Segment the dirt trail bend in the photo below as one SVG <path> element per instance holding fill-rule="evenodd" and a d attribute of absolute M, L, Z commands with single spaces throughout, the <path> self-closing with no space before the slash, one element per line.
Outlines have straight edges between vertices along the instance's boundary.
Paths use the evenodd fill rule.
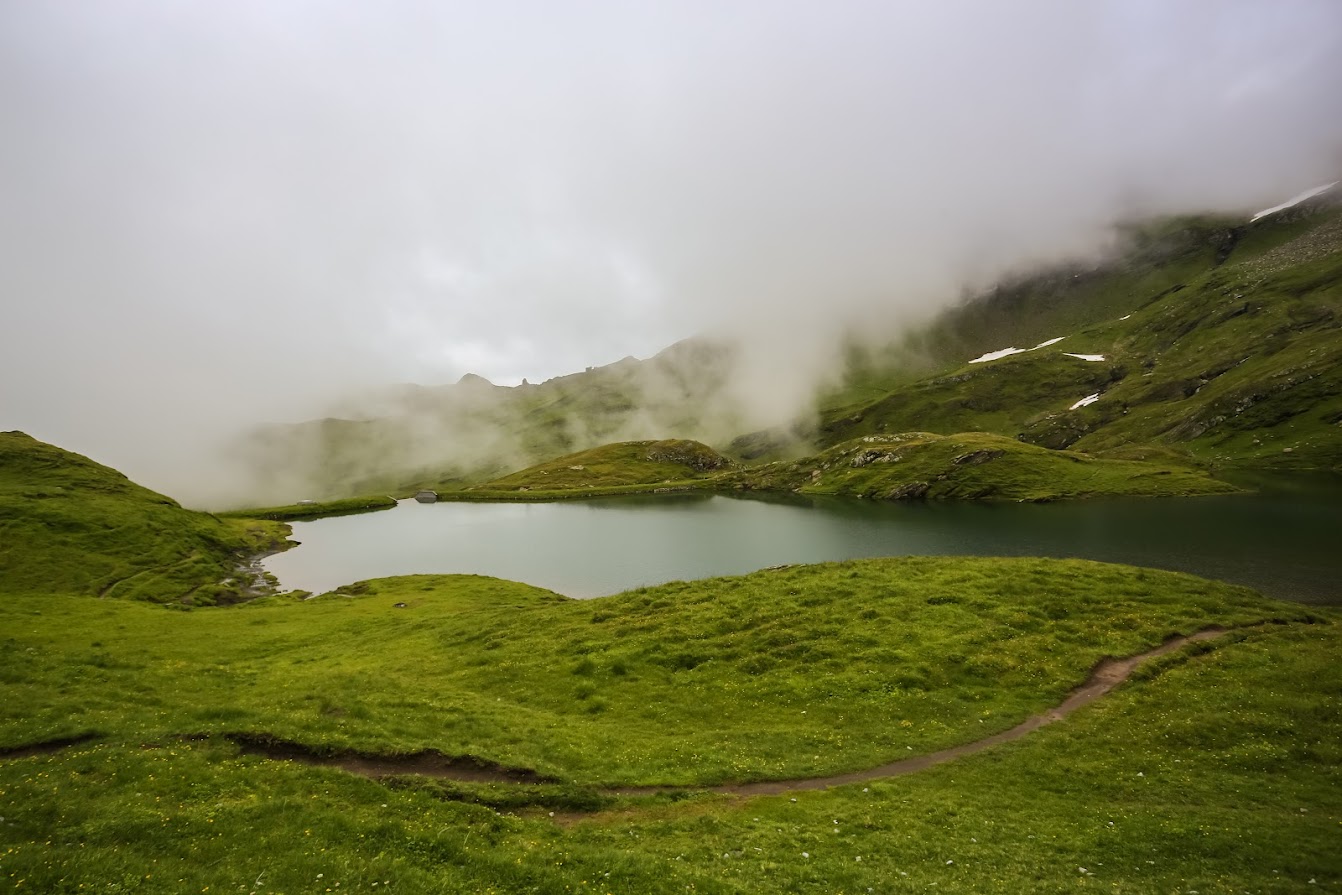
<path fill-rule="evenodd" d="M 1108 693 L 1125 680 L 1144 662 L 1173 652 L 1192 642 L 1211 640 L 1226 633 L 1225 628 L 1211 627 L 1189 635 L 1172 637 L 1155 649 L 1124 658 L 1103 660 L 1093 670 L 1088 679 L 1057 706 L 1029 718 L 1010 729 L 972 742 L 850 773 L 821 777 L 734 784 L 706 787 L 634 787 L 606 790 L 615 795 L 647 795 L 680 790 L 697 789 L 738 796 L 776 795 L 791 792 L 826 789 L 832 787 L 900 776 L 913 773 L 1023 737 L 1040 728 L 1061 720 L 1080 708 Z"/>

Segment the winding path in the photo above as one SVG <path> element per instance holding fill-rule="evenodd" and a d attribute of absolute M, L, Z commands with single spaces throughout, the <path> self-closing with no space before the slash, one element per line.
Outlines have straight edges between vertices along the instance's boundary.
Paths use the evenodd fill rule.
<path fill-rule="evenodd" d="M 1080 708 L 1104 696 L 1129 677 L 1137 667 L 1150 660 L 1173 652 L 1190 643 L 1214 639 L 1227 633 L 1223 627 L 1209 627 L 1191 635 L 1170 637 L 1160 647 L 1125 658 L 1106 658 L 1096 665 L 1087 680 L 1055 707 L 1031 717 L 1012 728 L 972 742 L 854 772 L 830 776 L 709 786 L 661 786 L 601 788 L 602 795 L 643 796 L 671 792 L 704 791 L 744 797 L 823 789 L 910 774 L 1023 737 L 1040 728 L 1063 719 Z M 274 759 L 293 760 L 312 765 L 330 766 L 374 778 L 399 774 L 411 774 L 476 783 L 534 783 L 557 782 L 525 769 L 507 768 L 473 758 L 456 758 L 429 751 L 406 756 L 379 756 L 349 753 L 322 756 L 294 743 L 235 739 L 245 752 Z"/>
<path fill-rule="evenodd" d="M 1224 627 L 1210 627 L 1189 635 L 1172 636 L 1159 647 L 1126 658 L 1101 660 L 1087 679 L 1056 707 L 1030 717 L 1013 728 L 972 742 L 854 772 L 830 776 L 709 786 L 659 786 L 603 788 L 599 793 L 612 796 L 642 796 L 673 792 L 711 792 L 739 797 L 770 795 L 823 789 L 910 774 L 1023 737 L 1040 728 L 1058 721 L 1110 692 L 1144 662 L 1176 651 L 1189 643 L 1214 639 L 1228 632 Z M 563 782 L 528 769 L 510 768 L 470 756 L 455 757 L 432 751 L 396 756 L 346 752 L 322 755 L 303 745 L 264 736 L 238 734 L 227 736 L 245 753 L 276 760 L 290 760 L 310 765 L 334 767 L 374 779 L 397 775 L 417 775 L 473 783 L 539 784 Z M 0 759 L 19 758 L 48 753 L 98 738 L 92 733 L 0 749 Z"/>
<path fill-rule="evenodd" d="M 1211 640 L 1226 633 L 1226 628 L 1212 627 L 1189 635 L 1170 638 L 1159 647 L 1127 658 L 1102 660 L 1094 669 L 1088 679 L 1057 706 L 1027 719 L 1011 729 L 968 743 L 890 763 L 866 770 L 823 777 L 726 785 L 707 788 L 714 792 L 743 796 L 771 795 L 820 789 L 906 775 L 1024 737 L 1035 730 L 1063 719 L 1075 711 L 1108 693 L 1125 680 L 1144 662 L 1173 652 L 1192 642 Z M 670 788 L 611 790 L 619 794 L 650 794 Z"/>

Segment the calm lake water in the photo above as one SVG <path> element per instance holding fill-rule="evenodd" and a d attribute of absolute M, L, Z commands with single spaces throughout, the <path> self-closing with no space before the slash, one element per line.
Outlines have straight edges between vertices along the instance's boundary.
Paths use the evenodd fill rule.
<path fill-rule="evenodd" d="M 412 573 L 477 573 L 526 582 L 577 598 L 607 595 L 638 586 L 753 571 L 768 566 L 866 557 L 937 554 L 1078 557 L 1179 570 L 1251 586 L 1271 596 L 1313 603 L 1342 603 L 1342 492 L 1332 482 L 1229 497 L 1073 501 L 1052 504 L 882 503 L 849 499 L 762 500 L 702 495 L 668 495 L 528 504 L 418 503 L 407 501 L 389 511 L 293 523 L 294 537 L 302 546 L 265 560 L 284 587 L 321 592 L 362 579 Z"/>

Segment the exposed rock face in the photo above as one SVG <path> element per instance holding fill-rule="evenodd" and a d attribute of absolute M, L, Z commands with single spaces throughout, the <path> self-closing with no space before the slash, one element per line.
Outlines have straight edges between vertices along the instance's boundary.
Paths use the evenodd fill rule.
<path fill-rule="evenodd" d="M 915 481 L 906 483 L 891 490 L 885 497 L 891 500 L 904 500 L 921 499 L 925 497 L 930 488 L 930 484 L 922 481 Z"/>
<path fill-rule="evenodd" d="M 978 465 L 989 462 L 1005 455 L 1005 451 L 1000 449 L 981 449 L 955 457 L 953 461 L 957 465 Z"/>
<path fill-rule="evenodd" d="M 421 503 L 431 503 L 436 502 L 438 496 L 436 492 L 431 490 L 421 490 L 415 494 L 415 500 Z"/>
<path fill-rule="evenodd" d="M 683 464 L 701 472 L 719 469 L 729 464 L 729 460 L 706 446 L 697 442 L 685 440 L 656 442 L 650 448 L 646 456 L 649 461 Z"/>
<path fill-rule="evenodd" d="M 860 452 L 850 461 L 850 465 L 854 468 L 861 468 L 876 462 L 892 462 L 900 459 L 899 455 L 893 451 L 865 450 Z"/>

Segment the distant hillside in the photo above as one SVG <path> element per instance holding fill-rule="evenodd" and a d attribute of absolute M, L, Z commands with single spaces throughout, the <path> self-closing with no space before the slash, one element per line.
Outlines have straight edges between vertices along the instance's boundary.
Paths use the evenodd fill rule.
<path fill-rule="evenodd" d="M 1238 490 L 1186 465 L 1158 460 L 1133 461 L 1096 458 L 1068 451 L 1053 451 L 987 433 L 966 433 L 944 436 L 921 432 L 867 436 L 842 443 L 815 456 L 796 461 L 781 461 L 728 473 L 720 481 L 743 489 L 841 495 L 890 500 L 912 499 L 1047 500 L 1118 495 L 1141 496 L 1168 496 L 1222 493 Z"/>
<path fill-rule="evenodd" d="M 889 356 L 918 347 L 923 356 L 956 357 L 928 365 L 929 374 L 884 373 L 862 370 L 814 423 L 741 436 L 731 447 L 738 455 L 768 459 L 794 444 L 835 445 L 861 435 L 917 429 L 946 434 L 968 430 L 987 430 L 1051 448 L 1112 451 L 1136 444 L 1159 444 L 1217 464 L 1342 470 L 1342 211 L 1331 193 L 1284 213 L 1237 225 L 1197 218 L 1148 228 L 1132 255 L 1089 271 L 1046 273 L 999 289 L 951 312 Z M 1010 348 L 1026 349 L 976 363 L 969 361 Z"/>
<path fill-rule="evenodd" d="M 19 432 L 0 433 L 0 593 L 68 593 L 202 605 L 233 601 L 249 596 L 254 583 L 249 572 L 241 568 L 251 555 L 283 540 L 284 529 L 273 523 L 222 519 L 184 509 L 171 499 L 135 484 L 119 472 Z"/>
<path fill-rule="evenodd" d="M 1038 501 L 1105 496 L 1182 496 L 1232 492 L 1237 488 L 1214 479 L 1176 457 L 1156 455 L 1118 459 L 1101 459 L 1068 451 L 1054 451 L 983 432 L 941 436 L 921 431 L 864 436 L 806 458 L 741 467 L 699 442 L 676 440 L 618 443 L 574 454 L 450 495 L 454 499 L 549 499 L 665 490 L 758 491 L 841 495 L 888 500 L 1020 500 Z"/>
<path fill-rule="evenodd" d="M 339 408 L 346 417 L 259 428 L 237 443 L 233 453 L 257 474 L 257 489 L 272 500 L 322 499 L 380 492 L 404 493 L 420 487 L 451 489 L 476 484 L 550 458 L 617 441 L 676 437 L 726 441 L 741 430 L 743 415 L 737 401 L 728 392 L 735 357 L 730 347 L 701 339 L 677 343 L 647 361 L 631 359 L 530 385 L 500 388 L 475 375 L 444 387 L 403 386 Z"/>
<path fill-rule="evenodd" d="M 564 456 L 466 490 L 507 492 L 528 491 L 571 491 L 618 488 L 639 485 L 667 484 L 703 478 L 731 465 L 730 461 L 703 443 L 684 439 L 615 443 Z"/>

